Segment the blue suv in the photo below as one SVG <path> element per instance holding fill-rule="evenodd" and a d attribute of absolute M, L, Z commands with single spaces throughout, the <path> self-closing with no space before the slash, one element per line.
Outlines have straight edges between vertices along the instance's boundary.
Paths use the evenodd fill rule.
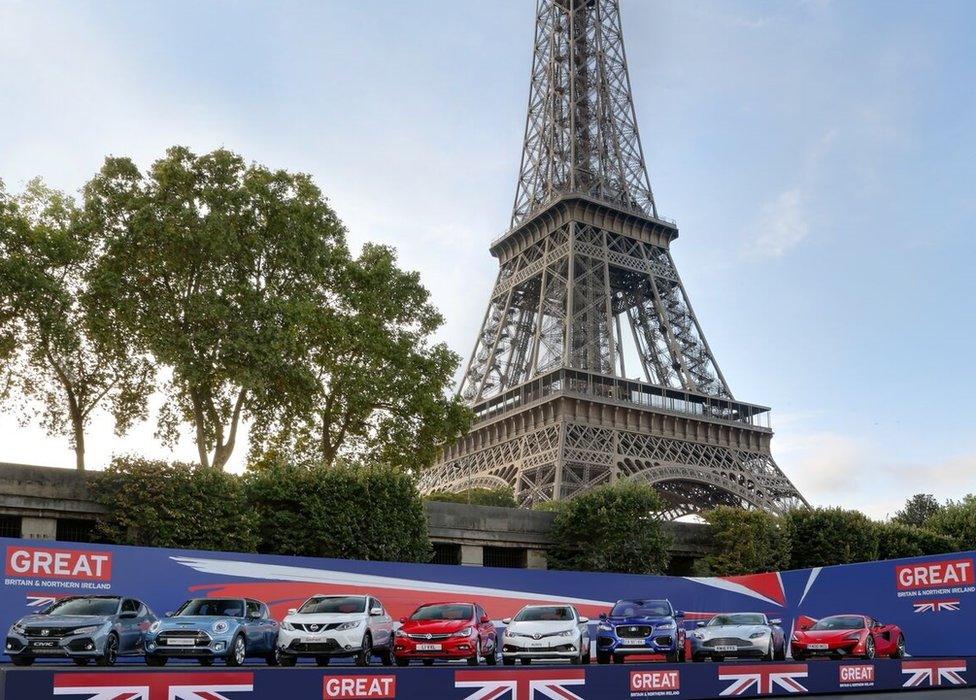
<path fill-rule="evenodd" d="M 684 661 L 685 631 L 677 622 L 685 616 L 683 612 L 674 610 L 669 600 L 619 600 L 608 614 L 601 614 L 597 632 L 597 663 L 606 664 L 612 660 L 616 663 L 622 663 L 626 655 L 649 654 L 665 654 L 669 662 Z"/>

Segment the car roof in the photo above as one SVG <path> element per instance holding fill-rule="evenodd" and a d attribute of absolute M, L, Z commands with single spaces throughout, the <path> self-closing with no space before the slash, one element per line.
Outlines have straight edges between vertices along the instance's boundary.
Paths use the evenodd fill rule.
<path fill-rule="evenodd" d="M 669 599 L 660 599 L 644 598 L 642 599 L 622 599 L 617 601 L 617 604 L 626 603 L 644 604 L 653 603 L 666 603 L 670 604 Z"/>
<path fill-rule="evenodd" d="M 359 598 L 374 597 L 368 594 L 356 593 L 316 593 L 308 597 L 311 598 L 341 598 L 348 597 Z"/>

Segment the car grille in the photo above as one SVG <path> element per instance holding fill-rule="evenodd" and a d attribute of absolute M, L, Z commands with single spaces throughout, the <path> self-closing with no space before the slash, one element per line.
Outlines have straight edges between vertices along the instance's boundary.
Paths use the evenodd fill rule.
<path fill-rule="evenodd" d="M 333 630 L 345 623 L 307 623 L 303 624 L 297 623 L 291 623 L 296 630 L 315 633 Z"/>
<path fill-rule="evenodd" d="M 749 640 L 738 638 L 714 638 L 703 642 L 702 646 L 706 647 L 725 646 L 751 646 L 752 642 Z"/>
<path fill-rule="evenodd" d="M 172 639 L 192 639 L 194 647 L 208 647 L 212 641 L 210 636 L 205 632 L 194 630 L 170 630 L 159 633 L 156 639 L 157 646 L 170 649 L 188 648 L 185 646 L 170 646 L 167 640 Z"/>
<path fill-rule="evenodd" d="M 650 635 L 652 631 L 652 627 L 643 625 L 622 625 L 616 627 L 615 630 L 618 637 L 623 638 L 645 638 Z"/>
<path fill-rule="evenodd" d="M 435 640 L 441 640 L 449 638 L 452 634 L 407 634 L 406 636 L 411 639 L 416 640 L 422 641 Z"/>
<path fill-rule="evenodd" d="M 74 630 L 80 627 L 25 627 L 26 636 L 46 639 L 63 637 L 72 634 Z M 43 634 L 46 630 L 47 634 Z"/>
<path fill-rule="evenodd" d="M 335 639 L 328 639 L 323 642 L 303 643 L 294 639 L 287 649 L 294 652 L 337 652 L 343 649 Z"/>
<path fill-rule="evenodd" d="M 552 632 L 550 633 L 539 633 L 538 635 L 534 634 L 522 633 L 514 633 L 509 636 L 518 638 L 541 639 L 560 636 L 564 633 L 560 632 Z"/>

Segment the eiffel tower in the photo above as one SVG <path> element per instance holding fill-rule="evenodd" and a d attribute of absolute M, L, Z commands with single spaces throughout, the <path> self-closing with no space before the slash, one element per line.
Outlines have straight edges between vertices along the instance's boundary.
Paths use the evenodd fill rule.
<path fill-rule="evenodd" d="M 530 93 L 523 151 L 510 229 L 489 247 L 501 265 L 460 391 L 477 416 L 467 436 L 443 449 L 437 464 L 421 475 L 420 491 L 457 491 L 475 487 L 512 487 L 521 506 L 571 497 L 591 487 L 620 480 L 652 483 L 668 503 L 665 517 L 674 519 L 725 504 L 778 512 L 806 503 L 771 457 L 769 408 L 735 400 L 706 341 L 669 251 L 679 232 L 675 223 L 659 216 L 646 168 L 632 99 L 617 0 L 538 0 Z"/>

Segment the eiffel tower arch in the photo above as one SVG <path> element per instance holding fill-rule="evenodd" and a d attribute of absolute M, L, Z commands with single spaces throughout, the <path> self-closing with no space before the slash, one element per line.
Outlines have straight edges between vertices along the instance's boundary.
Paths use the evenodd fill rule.
<path fill-rule="evenodd" d="M 633 105 L 617 0 L 538 0 L 534 52 L 524 144 L 510 229 L 489 247 L 501 266 L 460 389 L 476 416 L 469 434 L 443 449 L 437 464 L 420 476 L 421 492 L 511 485 L 521 505 L 569 498 L 589 488 L 618 480 L 652 483 L 666 499 L 669 518 L 700 513 L 721 503 L 780 512 L 805 502 L 771 457 L 769 408 L 735 400 L 711 352 L 669 250 L 678 233 L 676 223 L 659 216 L 647 172 Z"/>

